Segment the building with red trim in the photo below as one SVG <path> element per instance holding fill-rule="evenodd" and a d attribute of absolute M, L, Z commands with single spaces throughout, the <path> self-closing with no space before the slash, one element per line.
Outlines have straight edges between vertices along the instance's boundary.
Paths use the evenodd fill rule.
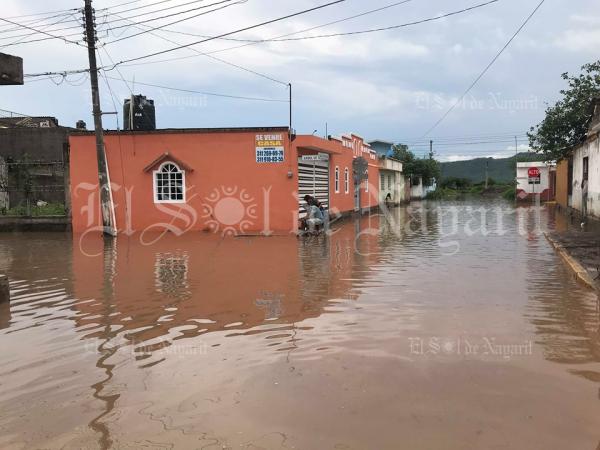
<path fill-rule="evenodd" d="M 291 136 L 287 127 L 262 128 L 172 129 L 145 131 L 109 131 L 105 133 L 105 147 L 118 233 L 132 234 L 137 232 L 168 231 L 178 234 L 190 231 L 206 231 L 228 234 L 296 232 L 301 213 L 304 194 L 314 195 L 330 210 L 330 216 L 335 217 L 377 206 L 379 169 L 377 155 L 360 136 L 353 134 L 327 139 L 306 135 Z M 70 168 L 72 225 L 75 232 L 101 231 L 101 223 L 95 141 L 93 132 L 77 132 L 70 135 Z"/>

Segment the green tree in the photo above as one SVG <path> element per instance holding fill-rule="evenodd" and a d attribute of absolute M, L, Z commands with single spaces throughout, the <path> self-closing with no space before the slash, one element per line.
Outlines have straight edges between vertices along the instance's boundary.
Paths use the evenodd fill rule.
<path fill-rule="evenodd" d="M 536 152 L 543 154 L 546 160 L 559 160 L 566 157 L 571 147 L 578 144 L 585 138 L 590 117 L 589 108 L 592 100 L 600 95 L 600 59 L 598 61 L 581 66 L 582 73 L 576 76 L 564 72 L 561 76 L 568 84 L 568 88 L 560 91 L 562 98 L 553 106 L 548 107 L 545 112 L 545 118 L 536 126 L 531 128 L 528 134 L 530 145 Z"/>
<path fill-rule="evenodd" d="M 433 179 L 439 179 L 441 174 L 441 170 L 438 162 L 430 154 L 429 158 L 420 159 L 415 157 L 414 153 L 410 151 L 407 145 L 401 144 L 397 144 L 393 146 L 393 154 L 395 159 L 397 159 L 403 163 L 403 172 L 405 176 L 410 176 L 413 181 L 417 178 L 421 177 L 425 185 L 430 185 Z"/>

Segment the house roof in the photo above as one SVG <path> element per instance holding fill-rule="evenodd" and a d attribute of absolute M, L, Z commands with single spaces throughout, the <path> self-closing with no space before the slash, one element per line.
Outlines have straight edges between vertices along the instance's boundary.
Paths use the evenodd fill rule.
<path fill-rule="evenodd" d="M 0 117 L 0 127 L 5 128 L 54 128 L 59 127 L 57 118 L 50 116 L 23 116 L 19 117 L 15 116 L 16 117 Z"/>
<path fill-rule="evenodd" d="M 257 133 L 280 132 L 288 132 L 290 127 L 284 126 L 276 126 L 274 127 L 241 127 L 219 128 L 169 128 L 143 131 L 141 130 L 104 130 L 104 135 L 132 135 L 155 134 L 183 134 L 188 133 L 192 134 L 229 133 L 235 133 L 252 132 Z M 94 135 L 94 130 L 76 130 L 71 133 L 72 136 L 85 135 Z"/>
<path fill-rule="evenodd" d="M 194 169 L 181 160 L 175 157 L 174 155 L 167 151 L 154 160 L 144 168 L 144 172 L 149 172 L 155 169 L 161 164 L 166 161 L 171 161 L 178 165 L 182 169 L 193 173 Z"/>
<path fill-rule="evenodd" d="M 369 141 L 369 144 L 373 145 L 374 144 L 379 143 L 389 145 L 393 145 L 393 142 L 388 141 L 379 139 L 377 139 Z"/>

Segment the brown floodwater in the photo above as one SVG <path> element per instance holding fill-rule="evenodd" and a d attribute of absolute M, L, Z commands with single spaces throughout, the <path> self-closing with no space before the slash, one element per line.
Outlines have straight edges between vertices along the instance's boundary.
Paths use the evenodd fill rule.
<path fill-rule="evenodd" d="M 106 246 L 99 237 L 62 234 L 0 234 L 0 272 L 10 276 L 11 304 L 0 305 L 0 449 L 8 449 L 492 449 L 596 449 L 600 441 L 600 317 L 597 294 L 578 284 L 539 230 L 567 227 L 566 221 L 549 209 L 515 208 L 506 202 L 429 204 L 393 209 L 390 217 L 372 216 L 333 224 L 333 235 L 297 239 L 291 236 L 223 238 L 209 234 L 122 236 Z"/>

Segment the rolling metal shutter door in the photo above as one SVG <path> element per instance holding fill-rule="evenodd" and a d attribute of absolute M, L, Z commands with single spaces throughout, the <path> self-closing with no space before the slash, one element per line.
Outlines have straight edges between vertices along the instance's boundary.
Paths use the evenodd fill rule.
<path fill-rule="evenodd" d="M 318 199 L 323 205 L 325 209 L 329 209 L 329 161 L 311 161 L 305 162 L 299 159 L 298 164 L 298 179 L 299 183 L 298 190 L 300 218 L 303 218 L 306 214 L 304 210 L 305 203 L 304 198 L 305 195 L 311 195 Z"/>

